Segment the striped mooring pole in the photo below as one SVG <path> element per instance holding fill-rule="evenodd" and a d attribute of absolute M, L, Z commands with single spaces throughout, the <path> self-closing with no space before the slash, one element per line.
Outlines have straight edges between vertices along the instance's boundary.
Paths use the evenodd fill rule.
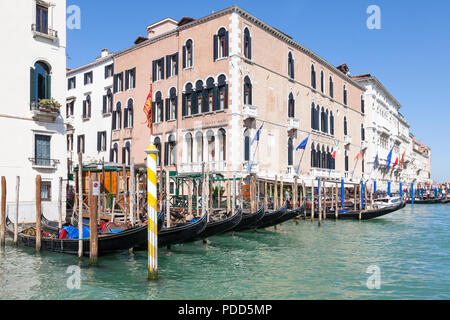
<path fill-rule="evenodd" d="M 145 152 L 147 155 L 147 182 L 148 204 L 147 208 L 148 216 L 148 279 L 153 280 L 157 279 L 158 257 L 158 248 L 157 203 L 157 169 L 156 162 L 158 150 L 154 145 L 150 145 Z"/>

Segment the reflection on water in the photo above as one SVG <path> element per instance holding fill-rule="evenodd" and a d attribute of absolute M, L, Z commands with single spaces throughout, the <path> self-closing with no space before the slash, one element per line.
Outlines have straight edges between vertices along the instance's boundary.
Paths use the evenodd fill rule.
<path fill-rule="evenodd" d="M 32 249 L 15 247 L 10 244 L 0 251 L 0 299 L 450 299 L 450 252 L 448 212 L 450 205 L 418 205 L 410 206 L 389 216 L 369 221 L 342 221 L 326 220 L 321 228 L 309 221 L 289 222 L 280 227 L 256 232 L 251 231 L 212 237 L 206 246 L 201 242 L 173 247 L 171 251 L 163 249 L 159 251 L 159 281 L 147 283 L 147 256 L 145 252 L 123 253 L 101 257 L 97 267 L 89 267 L 87 258 L 81 262 L 81 290 L 69 290 L 66 285 L 69 276 L 66 272 L 69 265 L 78 265 L 77 257 L 43 252 L 37 256 Z M 365 272 L 370 265 L 378 265 L 381 270 L 381 290 L 370 290 L 365 286 L 369 275 Z"/>

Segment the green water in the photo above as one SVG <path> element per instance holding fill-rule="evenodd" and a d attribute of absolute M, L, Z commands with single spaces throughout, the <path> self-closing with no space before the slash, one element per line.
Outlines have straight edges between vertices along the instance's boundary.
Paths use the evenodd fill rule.
<path fill-rule="evenodd" d="M 32 249 L 16 248 L 10 244 L 0 251 L 0 299 L 450 299 L 450 242 L 448 237 L 450 229 L 450 205 L 409 205 L 404 209 L 385 217 L 369 221 L 326 221 L 321 228 L 309 222 L 289 222 L 274 230 L 238 233 L 233 237 L 229 234 L 209 239 L 209 244 L 196 243 L 173 247 L 172 251 L 159 250 L 159 281 L 147 282 L 147 256 L 145 252 L 139 252 L 133 255 L 122 253 L 100 258 L 99 267 L 89 267 L 87 258 L 81 263 L 81 290 L 67 289 L 68 266 L 78 263 L 76 257 L 61 254 L 43 253 L 36 255 Z M 366 273 L 368 267 L 373 265 L 380 267 L 381 289 L 369 290 L 366 284 L 370 274 Z"/>

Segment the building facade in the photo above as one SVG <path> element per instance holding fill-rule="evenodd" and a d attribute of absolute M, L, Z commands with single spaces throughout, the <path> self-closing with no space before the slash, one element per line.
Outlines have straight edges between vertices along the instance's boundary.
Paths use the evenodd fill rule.
<path fill-rule="evenodd" d="M 135 45 L 115 55 L 114 97 L 113 118 L 119 119 L 126 105 L 129 120 L 132 109 L 132 126 L 116 125 L 112 133 L 111 159 L 128 163 L 131 156 L 139 166 L 145 164 L 145 149 L 149 143 L 154 143 L 160 151 L 159 162 L 160 167 L 187 174 L 200 172 L 202 162 L 208 163 L 212 171 L 227 174 L 245 175 L 250 171 L 262 177 L 273 178 L 282 176 L 286 180 L 293 179 L 301 159 L 300 174 L 304 177 L 341 177 L 361 179 L 364 169 L 363 162 L 356 163 L 355 158 L 365 146 L 362 127 L 364 120 L 361 102 L 364 88 L 348 76 L 348 69 L 345 64 L 336 68 L 280 31 L 266 24 L 237 7 L 231 7 L 197 20 L 187 18 L 177 21 L 167 19 L 147 27 L 148 37 L 139 37 Z M 153 78 L 153 117 L 154 135 L 150 137 L 150 131 L 144 124 L 147 120 L 142 109 L 149 91 L 150 78 Z M 305 153 L 295 149 L 307 136 L 309 140 Z M 331 156 L 335 149 L 339 150 L 335 159 Z M 254 141 L 260 127 L 259 142 Z"/>
<path fill-rule="evenodd" d="M 417 185 L 423 188 L 427 186 L 432 184 L 431 173 L 431 148 L 423 144 L 422 141 L 417 140 L 413 134 L 410 134 L 411 140 L 411 173 L 412 180 L 410 181 L 413 182 Z"/>
<path fill-rule="evenodd" d="M 35 177 L 40 174 L 42 178 L 41 191 L 42 211 L 46 218 L 56 220 L 58 216 L 59 178 L 67 179 L 66 150 L 66 132 L 63 118 L 58 104 L 64 104 L 66 97 L 65 75 L 66 67 L 66 0 L 58 0 L 50 2 L 38 0 L 27 0 L 14 2 L 14 10 L 11 10 L 11 4 L 5 1 L 0 2 L 0 16 L 3 26 L 0 31 L 5 49 L 2 53 L 2 68 L 9 77 L 2 77 L 1 84 L 0 129 L 2 153 L 0 160 L 0 175 L 6 177 L 7 185 L 7 213 L 12 220 L 15 216 L 16 176 L 21 177 L 20 192 L 19 221 L 35 221 Z M 63 209 L 65 206 L 65 183 L 62 184 Z"/>
<path fill-rule="evenodd" d="M 87 165 L 96 164 L 109 161 L 110 153 L 112 122 L 113 96 L 113 81 L 114 69 L 113 54 L 104 49 L 99 57 L 92 63 L 67 71 L 67 99 L 64 113 L 67 129 L 67 143 L 68 169 L 70 173 L 78 163 L 78 153 L 82 152 L 83 158 L 83 164 Z"/>

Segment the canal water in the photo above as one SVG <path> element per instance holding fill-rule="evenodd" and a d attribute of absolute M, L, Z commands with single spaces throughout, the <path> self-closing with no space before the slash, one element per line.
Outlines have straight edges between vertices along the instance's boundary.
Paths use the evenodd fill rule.
<path fill-rule="evenodd" d="M 147 256 L 145 252 L 116 254 L 100 258 L 99 267 L 90 267 L 86 258 L 80 265 L 80 289 L 73 289 L 76 273 L 68 273 L 68 267 L 79 264 L 76 257 L 61 254 L 43 253 L 36 255 L 32 249 L 14 247 L 10 244 L 0 251 L 0 299 L 208 299 L 429 299 L 450 299 L 450 205 L 408 205 L 405 209 L 384 217 L 369 221 L 342 221 L 326 220 L 321 228 L 309 221 L 289 222 L 277 228 L 258 232 L 246 232 L 213 237 L 206 246 L 202 242 L 173 247 L 171 251 L 159 250 L 159 281 L 147 282 Z M 379 278 L 379 289 L 368 289 L 375 287 Z"/>

